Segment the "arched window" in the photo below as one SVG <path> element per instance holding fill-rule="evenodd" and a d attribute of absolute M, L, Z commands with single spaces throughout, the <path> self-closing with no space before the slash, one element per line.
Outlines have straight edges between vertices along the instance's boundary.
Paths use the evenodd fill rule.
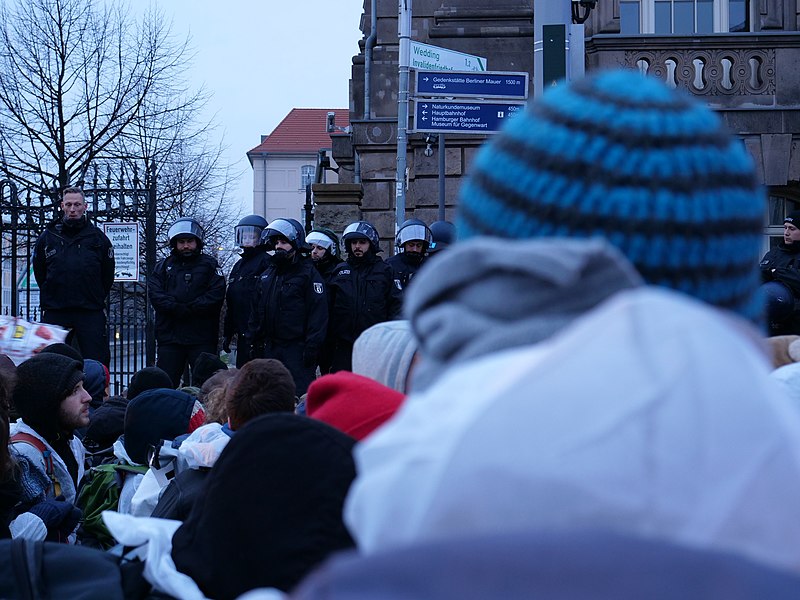
<path fill-rule="evenodd" d="M 300 189 L 305 190 L 308 185 L 314 183 L 316 168 L 314 165 L 303 165 L 300 170 L 301 180 L 301 185 Z"/>

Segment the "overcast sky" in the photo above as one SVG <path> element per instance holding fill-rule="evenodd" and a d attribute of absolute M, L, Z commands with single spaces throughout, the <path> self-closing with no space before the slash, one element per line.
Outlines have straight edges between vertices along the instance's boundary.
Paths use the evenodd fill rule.
<path fill-rule="evenodd" d="M 208 105 L 209 117 L 216 115 L 219 135 L 224 135 L 228 150 L 228 159 L 237 172 L 242 171 L 237 190 L 230 197 L 243 202 L 246 214 L 252 211 L 252 172 L 245 153 L 259 144 L 261 135 L 270 133 L 292 108 L 346 108 L 349 104 L 348 86 L 353 55 L 358 54 L 358 43 L 362 36 L 359 27 L 364 0 L 221 0 L 154 0 L 157 6 L 173 19 L 173 34 L 190 34 L 196 54 L 191 78 L 199 85 L 203 84 L 213 95 Z"/>

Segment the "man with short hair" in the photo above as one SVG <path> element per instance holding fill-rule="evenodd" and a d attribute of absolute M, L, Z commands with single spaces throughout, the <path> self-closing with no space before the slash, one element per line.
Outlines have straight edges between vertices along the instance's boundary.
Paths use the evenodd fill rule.
<path fill-rule="evenodd" d="M 64 190 L 60 206 L 63 212 L 62 218 L 50 224 L 39 237 L 33 250 L 33 266 L 34 276 L 40 289 L 40 302 L 42 310 L 42 321 L 71 329 L 83 357 L 93 359 L 108 365 L 110 360 L 105 311 L 107 298 L 114 280 L 115 265 L 113 248 L 110 241 L 100 229 L 89 222 L 86 214 L 87 206 L 83 191 L 77 187 L 69 187 Z"/>
<path fill-rule="evenodd" d="M 230 428 L 235 432 L 250 420 L 263 414 L 277 412 L 293 412 L 296 398 L 295 394 L 296 390 L 294 380 L 291 373 L 280 361 L 273 359 L 254 359 L 243 366 L 232 379 L 225 392 L 225 400 Z"/>
<path fill-rule="evenodd" d="M 291 373 L 280 361 L 272 359 L 253 359 L 240 368 L 227 385 L 225 393 L 225 402 L 228 415 L 228 427 L 222 427 L 221 431 L 231 437 L 248 422 L 257 417 L 271 413 L 293 412 L 295 401 L 295 384 Z M 208 444 L 204 455 L 207 469 L 187 468 L 176 475 L 160 495 L 151 516 L 183 521 L 187 518 L 194 504 L 204 491 L 207 478 L 219 455 L 212 455 L 211 444 Z M 212 422 L 195 431 L 196 436 L 204 430 L 213 431 L 220 425 Z M 191 443 L 191 437 L 184 443 Z M 219 444 L 213 446 L 218 449 Z"/>

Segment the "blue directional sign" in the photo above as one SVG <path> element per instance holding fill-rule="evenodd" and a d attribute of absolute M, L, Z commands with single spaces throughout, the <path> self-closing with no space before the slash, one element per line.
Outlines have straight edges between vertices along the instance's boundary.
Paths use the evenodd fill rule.
<path fill-rule="evenodd" d="M 414 131 L 419 132 L 478 134 L 496 133 L 500 129 L 507 119 L 524 108 L 525 102 L 500 102 L 415 100 Z"/>
<path fill-rule="evenodd" d="M 525 100 L 528 95 L 528 74 L 523 72 L 475 72 L 429 71 L 416 71 L 416 95 L 428 97 L 451 97 L 474 98 L 503 98 Z"/>

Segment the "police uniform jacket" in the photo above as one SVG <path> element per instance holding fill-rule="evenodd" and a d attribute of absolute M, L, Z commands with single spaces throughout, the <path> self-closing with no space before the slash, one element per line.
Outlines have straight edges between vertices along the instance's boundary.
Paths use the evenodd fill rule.
<path fill-rule="evenodd" d="M 331 297 L 332 312 L 330 322 L 330 338 L 352 342 L 367 328 L 377 323 L 393 319 L 399 315 L 402 304 L 402 294 L 400 286 L 396 284 L 392 268 L 379 257 L 372 254 L 360 261 L 351 259 L 339 267 L 329 286 L 329 293 Z"/>
<path fill-rule="evenodd" d="M 49 225 L 37 240 L 33 255 L 34 276 L 40 289 L 40 301 L 42 309 L 71 309 L 76 308 L 96 310 L 103 310 L 114 279 L 115 267 L 113 248 L 111 242 L 101 230 L 87 221 L 76 227 L 68 227 L 60 220 Z"/>
<path fill-rule="evenodd" d="M 294 260 L 288 265 L 280 265 L 273 262 L 261 276 L 253 303 L 247 337 L 250 342 L 257 345 L 266 341 L 279 345 L 298 343 L 304 344 L 307 353 L 314 354 L 322 347 L 328 326 L 328 308 L 324 282 L 310 259 L 301 257 L 295 254 Z"/>
<path fill-rule="evenodd" d="M 224 328 L 224 336 L 229 339 L 235 334 L 245 335 L 247 330 L 252 302 L 261 276 L 270 263 L 270 256 L 262 246 L 255 248 L 245 248 L 241 257 L 234 265 L 229 275 L 226 296 L 226 308 Z"/>
<path fill-rule="evenodd" d="M 385 261 L 392 267 L 396 283 L 404 290 L 407 286 L 412 278 L 422 266 L 424 259 L 418 262 L 412 262 L 408 260 L 408 255 L 402 252 L 392 256 Z"/>
<path fill-rule="evenodd" d="M 781 241 L 778 246 L 770 250 L 762 259 L 760 265 L 763 281 L 770 281 L 777 280 L 787 285 L 793 292 L 796 297 L 800 297 L 800 243 L 788 245 Z"/>
<path fill-rule="evenodd" d="M 225 294 L 225 279 L 217 262 L 213 257 L 205 254 L 198 254 L 188 258 L 182 257 L 174 251 L 170 256 L 158 262 L 150 279 L 150 299 L 156 313 L 156 339 L 161 344 L 176 344 L 187 345 L 216 344 L 219 334 L 219 323 L 220 313 Z"/>

